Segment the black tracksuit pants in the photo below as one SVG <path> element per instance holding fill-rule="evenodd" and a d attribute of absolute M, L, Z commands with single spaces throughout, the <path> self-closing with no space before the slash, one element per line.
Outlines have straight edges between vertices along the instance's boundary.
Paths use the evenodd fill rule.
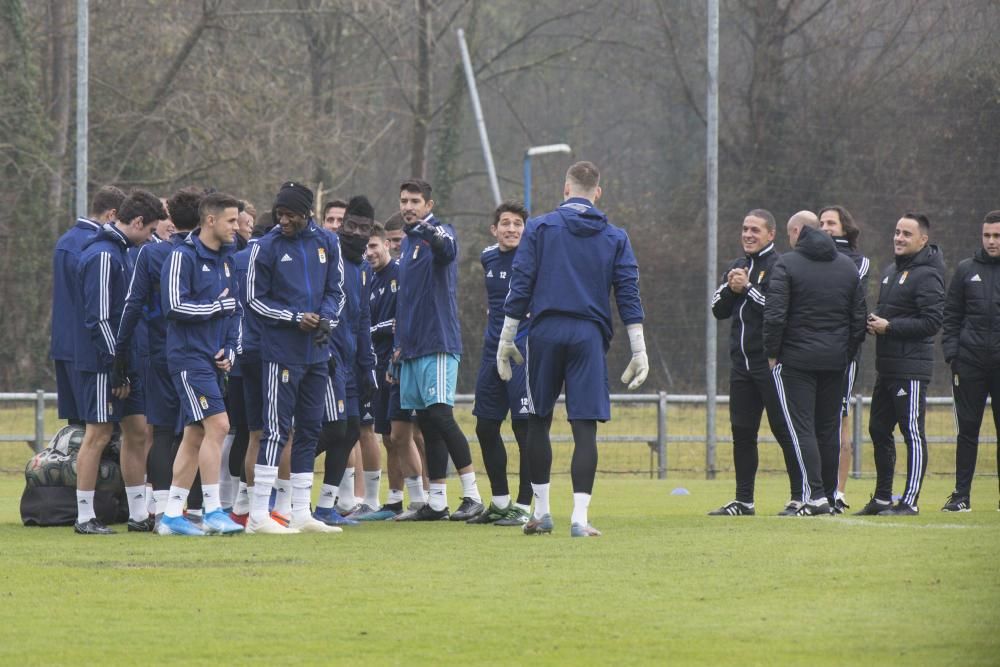
<path fill-rule="evenodd" d="M 900 501 L 916 508 L 922 482 L 927 464 L 927 443 L 925 433 L 925 418 L 927 382 L 922 380 L 884 378 L 878 376 L 873 390 L 869 421 L 869 431 L 873 444 L 877 478 L 874 498 L 884 501 L 891 501 L 896 452 L 893 432 L 897 423 L 908 448 L 906 486 Z"/>
<path fill-rule="evenodd" d="M 730 374 L 730 419 L 733 438 L 733 454 L 736 479 L 736 500 L 745 503 L 753 503 L 755 478 L 758 467 L 758 435 L 762 414 L 766 410 L 770 427 L 781 448 L 790 482 L 791 498 L 801 499 L 802 475 L 795 455 L 791 437 L 784 418 L 770 370 L 765 363 L 750 370 L 734 362 Z"/>
<path fill-rule="evenodd" d="M 786 419 L 790 426 L 793 445 L 803 480 L 801 490 L 803 501 L 816 503 L 825 498 L 833 505 L 839 471 L 841 403 L 844 369 L 829 371 L 812 371 L 789 367 L 779 363 L 772 372 L 779 399 Z"/>
<path fill-rule="evenodd" d="M 1000 368 L 990 368 L 972 364 L 956 359 L 952 365 L 952 386 L 958 430 L 956 454 L 956 479 L 955 492 L 966 496 L 970 495 L 972 479 L 975 471 L 980 430 L 984 415 L 987 397 L 991 397 L 993 418 L 996 429 L 1000 433 Z M 1000 456 L 998 456 L 998 473 L 1000 473 Z"/>

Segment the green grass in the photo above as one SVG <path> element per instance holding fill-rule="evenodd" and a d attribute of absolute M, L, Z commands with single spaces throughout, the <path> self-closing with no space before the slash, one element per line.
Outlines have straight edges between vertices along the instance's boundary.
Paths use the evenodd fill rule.
<path fill-rule="evenodd" d="M 996 479 L 976 478 L 972 514 L 946 515 L 936 511 L 951 487 L 949 479 L 928 479 L 919 518 L 784 518 L 767 516 L 782 506 L 786 485 L 779 476 L 764 476 L 758 483 L 758 517 L 705 517 L 705 512 L 732 498 L 729 481 L 599 477 L 590 518 L 606 534 L 598 539 L 572 540 L 568 537 L 569 487 L 565 477 L 554 481 L 555 535 L 527 538 L 514 529 L 448 524 L 383 524 L 362 526 L 339 535 L 186 539 L 123 534 L 107 538 L 81 538 L 66 528 L 30 529 L 19 526 L 17 508 L 23 477 L 0 474 L 0 664 L 345 664 L 592 664 L 623 663 L 750 665 L 758 664 L 995 665 L 1000 654 L 1000 567 L 1000 517 Z M 669 494 L 678 485 L 690 489 L 688 497 Z M 863 494 L 857 487 L 852 499 L 859 505 Z"/>

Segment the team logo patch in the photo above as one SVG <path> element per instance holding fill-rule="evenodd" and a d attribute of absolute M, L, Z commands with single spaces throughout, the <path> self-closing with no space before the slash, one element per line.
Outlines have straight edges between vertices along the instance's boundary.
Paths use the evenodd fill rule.
<path fill-rule="evenodd" d="M 393 294 L 397 291 L 397 283 L 396 279 L 392 279 L 390 283 L 390 289 Z"/>
<path fill-rule="evenodd" d="M 977 272 L 970 280 L 970 282 L 982 282 L 980 275 Z"/>
<path fill-rule="evenodd" d="M 114 408 L 113 403 L 109 401 L 107 405 L 107 411 L 108 415 L 113 415 L 114 413 Z"/>
<path fill-rule="evenodd" d="M 416 245 L 414 249 L 414 251 L 412 255 L 412 259 L 416 259 L 419 252 L 420 246 L 421 245 Z"/>
<path fill-rule="evenodd" d="M 231 276 L 230 271 L 229 265 L 228 264 L 224 264 L 224 269 L 225 275 L 228 279 Z"/>
<path fill-rule="evenodd" d="M 281 382 L 285 384 L 289 383 L 289 378 L 290 378 L 288 369 L 283 369 L 281 375 Z"/>
<path fill-rule="evenodd" d="M 487 278 L 491 278 L 493 277 L 493 273 L 491 268 L 487 273 L 486 276 Z"/>
<path fill-rule="evenodd" d="M 338 400 L 337 404 L 338 410 L 339 413 L 343 413 L 345 409 L 345 405 L 343 400 Z"/>
<path fill-rule="evenodd" d="M 292 258 L 286 253 L 281 257 L 280 262 L 291 262 Z"/>
<path fill-rule="evenodd" d="M 905 281 L 908 276 L 908 271 L 904 271 L 901 276 L 898 282 L 899 286 L 900 285 L 904 284 Z"/>
<path fill-rule="evenodd" d="M 758 276 L 758 278 L 757 283 L 760 284 L 763 280 L 766 272 L 765 270 L 761 270 Z"/>
<path fill-rule="evenodd" d="M 209 404 L 206 397 L 204 396 L 200 396 L 199 399 L 199 403 L 202 409 L 207 409 L 209 408 Z"/>
<path fill-rule="evenodd" d="M 319 249 L 318 247 L 318 254 L 320 263 L 325 264 L 327 260 L 325 248 L 320 247 Z"/>

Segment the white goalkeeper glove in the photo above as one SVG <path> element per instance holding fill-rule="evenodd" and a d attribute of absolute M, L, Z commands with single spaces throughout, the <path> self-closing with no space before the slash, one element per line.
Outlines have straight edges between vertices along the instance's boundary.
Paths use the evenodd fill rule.
<path fill-rule="evenodd" d="M 518 364 L 523 364 L 524 360 L 514 341 L 520 320 L 505 316 L 496 355 L 496 364 L 499 377 L 506 382 L 512 378 L 511 360 Z"/>
<path fill-rule="evenodd" d="M 628 389 L 633 390 L 639 387 L 647 378 L 649 367 L 644 341 L 643 324 L 628 324 L 627 329 L 632 353 L 632 357 L 620 381 L 628 385 Z"/>

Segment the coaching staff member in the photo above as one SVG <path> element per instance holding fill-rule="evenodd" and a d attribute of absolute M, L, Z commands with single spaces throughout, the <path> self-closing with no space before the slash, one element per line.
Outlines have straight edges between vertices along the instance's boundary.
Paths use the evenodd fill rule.
<path fill-rule="evenodd" d="M 982 247 L 971 257 L 960 262 L 949 286 L 944 306 L 942 345 L 945 359 L 952 368 L 952 384 L 958 428 L 956 455 L 956 486 L 942 511 L 958 512 L 971 510 L 970 495 L 972 478 L 975 470 L 980 429 L 988 396 L 992 398 L 994 424 L 1000 432 L 1000 311 L 995 306 L 1000 300 L 1000 209 L 987 214 L 982 224 Z"/>
<path fill-rule="evenodd" d="M 864 296 L 855 263 L 838 251 L 832 238 L 819 230 L 819 219 L 808 210 L 794 215 L 788 225 L 793 251 L 781 257 L 774 266 L 764 313 L 764 347 L 803 477 L 803 503 L 796 515 L 809 516 L 829 514 L 834 500 L 839 464 L 839 435 L 842 380 L 845 370 L 864 338 L 866 318 Z"/>
<path fill-rule="evenodd" d="M 857 514 L 864 515 L 888 514 L 913 515 L 918 513 L 917 501 L 926 465 L 927 446 L 924 427 L 927 383 L 931 380 L 934 357 L 934 337 L 942 323 L 944 295 L 944 265 L 942 255 L 937 246 L 928 244 L 930 222 L 924 214 L 907 212 L 896 224 L 894 235 L 895 260 L 883 273 L 877 307 L 868 319 L 868 332 L 876 336 L 876 376 L 869 419 L 869 432 L 873 442 L 877 479 L 875 492 L 870 502 Z M 893 431 L 897 422 L 908 447 L 907 482 L 903 495 L 897 506 L 891 508 L 892 484 L 896 458 Z"/>
<path fill-rule="evenodd" d="M 754 515 L 754 489 L 758 463 L 758 434 L 762 413 L 766 409 L 770 426 L 782 449 L 791 484 L 791 500 L 782 513 L 794 514 L 801 505 L 801 474 L 764 352 L 762 338 L 763 316 L 767 290 L 773 267 L 779 256 L 774 244 L 776 225 L 773 215 L 765 209 L 754 209 L 746 214 L 741 226 L 741 243 L 745 256 L 733 262 L 723 276 L 723 281 L 712 298 L 712 314 L 718 321 L 731 318 L 730 353 L 731 358 L 729 411 L 733 441 L 733 454 L 736 482 L 735 500 L 709 513 L 716 516 Z"/>

